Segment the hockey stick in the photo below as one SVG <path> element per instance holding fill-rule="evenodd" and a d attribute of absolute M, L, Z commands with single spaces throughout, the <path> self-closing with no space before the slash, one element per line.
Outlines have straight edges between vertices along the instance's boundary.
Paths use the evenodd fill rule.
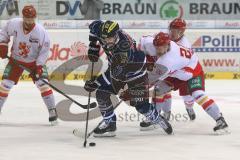
<path fill-rule="evenodd" d="M 88 127 L 89 115 L 90 101 L 91 96 L 91 92 L 89 92 L 88 99 L 88 103 L 87 112 L 86 119 L 85 134 L 85 138 L 83 146 L 86 147 L 87 143 L 87 140 L 88 136 L 87 138 Z M 94 62 L 92 62 L 91 76 L 91 80 L 93 77 L 93 72 L 94 66 Z"/>
<path fill-rule="evenodd" d="M 53 89 L 64 96 L 65 97 L 67 98 L 77 105 L 84 109 L 88 109 L 88 105 L 83 105 L 79 103 L 72 98 L 67 95 L 62 91 L 50 83 L 44 79 L 40 78 L 40 80 L 44 83 L 48 85 Z M 14 64 L 17 65 L 23 69 L 30 73 L 32 73 L 32 71 L 24 66 L 18 63 L 16 60 L 12 59 L 8 56 L 7 57 L 8 59 L 13 61 Z M 89 108 L 95 108 L 97 106 L 96 102 L 94 102 L 90 104 Z"/>

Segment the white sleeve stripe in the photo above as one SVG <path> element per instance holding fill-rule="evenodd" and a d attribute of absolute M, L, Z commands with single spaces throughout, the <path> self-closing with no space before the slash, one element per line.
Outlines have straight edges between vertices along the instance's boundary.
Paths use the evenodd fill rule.
<path fill-rule="evenodd" d="M 105 75 L 105 73 L 102 74 L 102 75 L 105 81 L 108 85 L 111 85 L 111 83 L 110 83 Z"/>
<path fill-rule="evenodd" d="M 145 56 L 143 64 L 141 68 L 142 69 L 139 69 L 136 73 L 135 71 L 135 75 L 139 73 L 143 70 L 143 67 L 145 67 L 146 61 L 146 56 Z"/>
<path fill-rule="evenodd" d="M 89 35 L 93 37 L 97 37 L 97 36 L 91 33 Z"/>
<path fill-rule="evenodd" d="M 9 45 L 6 43 L 0 43 L 0 45 L 7 46 Z"/>
<path fill-rule="evenodd" d="M 131 78 L 124 82 L 128 82 L 139 78 L 145 75 L 147 71 L 146 69 L 143 73 L 135 77 Z"/>
<path fill-rule="evenodd" d="M 96 80 L 95 83 L 97 83 L 98 86 L 102 85 Z"/>

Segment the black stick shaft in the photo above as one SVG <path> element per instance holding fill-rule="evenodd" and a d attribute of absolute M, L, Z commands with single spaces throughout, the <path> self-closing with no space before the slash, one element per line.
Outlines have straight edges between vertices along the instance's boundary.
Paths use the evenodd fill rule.
<path fill-rule="evenodd" d="M 84 146 L 85 148 L 87 144 L 87 140 L 88 136 L 87 135 L 88 131 L 88 127 L 89 115 L 90 101 L 91 96 L 91 92 L 89 92 L 88 99 L 88 103 L 87 112 L 86 119 L 85 134 Z M 94 62 L 92 62 L 91 76 L 91 80 L 93 78 L 93 74 Z"/>

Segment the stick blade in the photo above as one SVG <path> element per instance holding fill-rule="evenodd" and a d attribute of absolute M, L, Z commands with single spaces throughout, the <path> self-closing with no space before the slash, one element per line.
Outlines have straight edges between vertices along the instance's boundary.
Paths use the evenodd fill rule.
<path fill-rule="evenodd" d="M 97 103 L 95 102 L 89 104 L 89 109 L 96 108 L 97 107 Z M 82 105 L 81 107 L 84 109 L 88 109 L 88 105 Z"/>
<path fill-rule="evenodd" d="M 87 142 L 88 141 L 84 141 L 84 145 L 83 143 L 84 148 L 86 148 Z"/>

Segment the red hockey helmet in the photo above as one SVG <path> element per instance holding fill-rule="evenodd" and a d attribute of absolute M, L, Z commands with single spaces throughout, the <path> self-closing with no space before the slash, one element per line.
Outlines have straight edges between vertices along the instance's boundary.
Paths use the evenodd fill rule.
<path fill-rule="evenodd" d="M 153 41 L 153 45 L 157 47 L 160 46 L 166 45 L 170 43 L 170 38 L 169 34 L 163 32 L 159 32 L 161 33 L 158 33 L 155 37 Z"/>
<path fill-rule="evenodd" d="M 25 6 L 24 7 L 22 11 L 22 13 L 23 17 L 28 18 L 36 18 L 36 13 L 37 15 L 36 10 L 33 5 L 27 5 Z"/>
<path fill-rule="evenodd" d="M 169 29 L 180 29 L 185 30 L 186 28 L 186 24 L 185 20 L 184 20 L 180 18 L 178 18 L 174 19 L 171 23 L 170 22 Z"/>

